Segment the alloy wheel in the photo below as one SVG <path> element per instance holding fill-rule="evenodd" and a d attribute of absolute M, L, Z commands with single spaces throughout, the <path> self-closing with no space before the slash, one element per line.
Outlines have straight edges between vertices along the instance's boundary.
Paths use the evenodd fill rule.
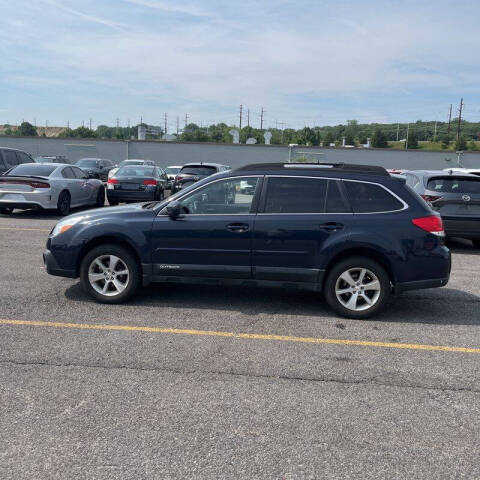
<path fill-rule="evenodd" d="M 128 286 L 130 275 L 129 270 L 125 262 L 117 256 L 113 255 L 101 255 L 93 260 L 90 265 L 88 271 L 88 280 L 93 289 L 100 294 L 111 297 L 118 295 L 124 291 Z"/>
<path fill-rule="evenodd" d="M 351 268 L 343 272 L 338 278 L 335 284 L 335 294 L 338 301 L 346 308 L 353 311 L 363 311 L 372 308 L 377 302 L 381 293 L 381 284 L 377 276 L 369 269 L 359 267 L 357 268 Z"/>

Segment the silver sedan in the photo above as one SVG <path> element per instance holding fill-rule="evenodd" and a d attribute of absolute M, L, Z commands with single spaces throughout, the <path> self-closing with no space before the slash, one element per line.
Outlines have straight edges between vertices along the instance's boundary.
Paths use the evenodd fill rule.
<path fill-rule="evenodd" d="M 97 179 L 91 179 L 79 168 L 68 164 L 48 163 L 31 163 L 29 164 L 22 164 L 12 168 L 0 177 L 0 213 L 6 214 L 11 212 L 15 209 L 55 209 L 61 215 L 67 215 L 73 207 L 93 205 L 99 207 L 104 206 L 105 196 L 105 190 L 102 182 Z"/>

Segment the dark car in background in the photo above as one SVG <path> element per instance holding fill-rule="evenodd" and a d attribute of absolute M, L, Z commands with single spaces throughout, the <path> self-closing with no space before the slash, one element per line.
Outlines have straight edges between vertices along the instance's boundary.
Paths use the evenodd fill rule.
<path fill-rule="evenodd" d="M 34 159 L 27 153 L 20 150 L 4 147 L 0 147 L 0 175 L 4 174 L 8 170 L 18 165 L 26 163 L 34 163 Z"/>
<path fill-rule="evenodd" d="M 442 216 L 447 237 L 458 237 L 471 240 L 476 248 L 480 248 L 480 177 L 473 174 L 450 171 L 408 171 L 404 173 L 407 184 L 414 190 Z"/>
<path fill-rule="evenodd" d="M 445 244 L 441 216 L 404 184 L 406 180 L 391 177 L 382 167 L 339 164 L 257 164 L 218 174 L 191 185 L 165 201 L 109 208 L 71 216 L 57 224 L 48 238 L 44 259 L 49 274 L 74 278 L 80 277 L 83 288 L 98 301 L 116 303 L 126 300 L 141 286 L 153 282 L 189 284 L 262 286 L 301 289 L 322 292 L 329 305 L 341 315 L 353 318 L 367 318 L 379 312 L 392 294 L 414 289 L 440 287 L 447 283 L 450 275 L 450 253 Z M 245 182 L 253 188 L 242 191 L 241 186 Z"/>
<path fill-rule="evenodd" d="M 115 167 L 115 166 L 111 160 L 98 158 L 83 158 L 74 163 L 75 165 L 81 169 L 91 178 L 99 179 L 105 182 L 107 181 L 109 171 Z"/>
<path fill-rule="evenodd" d="M 171 189 L 174 180 L 176 176 L 180 171 L 182 167 L 183 166 L 167 166 L 165 169 L 169 182 L 168 188 Z"/>
<path fill-rule="evenodd" d="M 196 182 L 214 174 L 227 171 L 230 169 L 228 166 L 214 163 L 189 163 L 184 165 L 176 176 L 171 187 L 171 192 L 174 193 Z"/>
<path fill-rule="evenodd" d="M 162 168 L 154 166 L 136 165 L 128 165 L 119 168 L 115 175 L 107 180 L 107 197 L 110 205 L 114 206 L 122 202 L 143 202 L 164 199 L 168 181 L 166 173 Z"/>

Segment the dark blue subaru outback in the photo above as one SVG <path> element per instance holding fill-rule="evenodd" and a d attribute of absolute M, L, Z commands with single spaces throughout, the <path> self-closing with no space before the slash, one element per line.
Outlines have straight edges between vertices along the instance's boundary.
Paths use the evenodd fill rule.
<path fill-rule="evenodd" d="M 367 318 L 377 313 L 386 303 L 390 294 L 408 290 L 443 286 L 448 282 L 450 270 L 450 254 L 444 243 L 444 233 L 441 218 L 401 179 L 392 177 L 381 167 L 340 164 L 255 164 L 212 176 L 190 186 L 165 201 L 99 209 L 70 216 L 58 223 L 49 235 L 44 260 L 49 274 L 74 278 L 80 277 L 83 288 L 97 300 L 108 303 L 125 301 L 141 286 L 153 282 L 162 282 L 273 286 L 311 290 L 323 293 L 329 305 L 341 315 L 354 318 Z"/>

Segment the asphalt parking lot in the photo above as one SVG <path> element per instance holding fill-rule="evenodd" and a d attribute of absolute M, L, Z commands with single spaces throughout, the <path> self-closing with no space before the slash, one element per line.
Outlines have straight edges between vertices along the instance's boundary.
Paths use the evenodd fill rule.
<path fill-rule="evenodd" d="M 452 241 L 453 267 L 451 281 L 446 288 L 407 293 L 392 299 L 384 313 L 370 321 L 346 320 L 334 316 L 314 293 L 284 291 L 163 285 L 149 286 L 126 305 L 99 305 L 83 294 L 78 281 L 47 276 L 41 259 L 47 236 L 58 218 L 47 214 L 22 212 L 0 217 L 0 425 L 1 436 L 0 475 L 2 479 L 27 479 L 277 478 L 480 478 L 479 448 L 480 421 L 480 254 L 466 242 Z"/>

